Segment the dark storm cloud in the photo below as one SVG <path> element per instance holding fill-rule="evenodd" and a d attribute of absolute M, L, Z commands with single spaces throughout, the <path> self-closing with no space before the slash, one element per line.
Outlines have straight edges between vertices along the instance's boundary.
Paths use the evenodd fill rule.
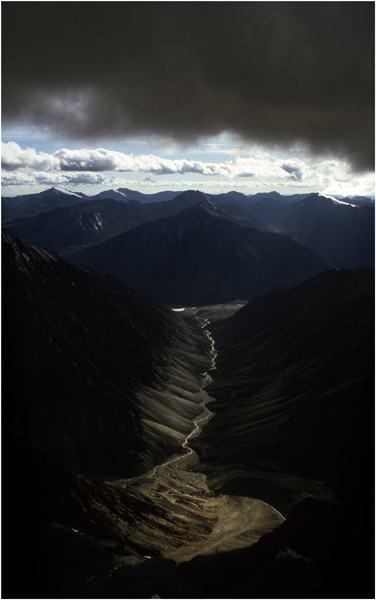
<path fill-rule="evenodd" d="M 374 2 L 96 2 L 3 2 L 2 7 L 2 63 L 3 121 L 24 118 L 73 139 L 119 138 L 140 133 L 151 133 L 192 141 L 203 135 L 234 131 L 247 139 L 264 143 L 288 145 L 296 141 L 304 142 L 317 152 L 332 152 L 349 158 L 357 169 L 373 168 L 374 134 Z"/>
<path fill-rule="evenodd" d="M 283 164 L 282 166 L 281 164 L 281 168 L 291 175 L 291 178 L 296 181 L 301 181 L 303 176 L 302 170 L 298 168 L 287 164 Z"/>

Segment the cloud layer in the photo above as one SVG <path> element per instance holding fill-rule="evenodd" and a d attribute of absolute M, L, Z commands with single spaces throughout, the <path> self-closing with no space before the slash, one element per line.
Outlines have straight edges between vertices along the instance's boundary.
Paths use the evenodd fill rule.
<path fill-rule="evenodd" d="M 3 120 L 8 121 L 26 119 L 69 139 L 107 139 L 145 133 L 192 141 L 203 135 L 216 135 L 223 131 L 234 131 L 249 140 L 284 145 L 297 141 L 305 143 L 314 151 L 334 153 L 348 158 L 356 169 L 372 169 L 374 146 L 374 6 L 372 2 L 227 2 L 215 3 L 161 2 L 23 3 L 21 11 L 15 1 L 2 5 L 3 33 Z"/>
<path fill-rule="evenodd" d="M 38 153 L 33 149 L 29 148 L 23 149 L 15 142 L 1 143 L 2 168 L 6 171 L 13 171 L 24 169 L 39 171 L 92 172 L 123 172 L 136 173 L 141 172 L 153 175 L 167 175 L 192 173 L 208 176 L 216 175 L 233 179 L 244 177 L 256 177 L 280 179 L 291 179 L 295 181 L 301 181 L 308 167 L 304 161 L 295 158 L 286 160 L 269 158 L 267 154 L 259 157 L 237 157 L 233 160 L 213 163 L 195 160 L 162 158 L 154 155 L 144 155 L 134 156 L 102 148 L 94 149 L 60 149 L 51 154 L 43 152 Z"/>
<path fill-rule="evenodd" d="M 277 187 L 318 190 L 340 195 L 357 194 L 373 195 L 374 181 L 373 174 L 354 174 L 347 163 L 337 160 L 323 160 L 311 165 L 299 158 L 282 159 L 260 151 L 256 157 L 237 157 L 231 160 L 215 163 L 196 160 L 178 159 L 173 160 L 151 155 L 134 156 L 102 148 L 92 149 L 60 149 L 51 154 L 29 148 L 23 149 L 16 142 L 1 143 L 2 155 L 2 186 L 37 185 L 101 185 L 109 187 L 125 185 L 124 180 L 116 177 L 116 173 L 139 173 L 148 176 L 148 185 L 161 185 L 166 189 L 178 185 L 180 189 L 198 187 L 218 189 L 225 183 L 237 188 L 267 186 L 271 189 Z M 183 181 L 182 177 L 189 174 L 203 176 L 206 180 Z M 167 181 L 162 178 L 168 175 L 178 175 L 178 179 Z M 153 182 L 149 176 L 158 176 L 160 182 Z M 128 183 L 133 188 L 134 180 Z"/>

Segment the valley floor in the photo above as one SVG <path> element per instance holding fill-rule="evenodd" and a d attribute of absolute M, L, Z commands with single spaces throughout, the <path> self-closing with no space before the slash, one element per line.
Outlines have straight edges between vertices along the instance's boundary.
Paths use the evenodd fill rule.
<path fill-rule="evenodd" d="M 216 400 L 208 395 L 204 389 L 211 379 L 207 371 L 203 376 L 202 402 L 203 412 L 193 422 L 193 429 L 182 444 L 182 453 L 172 457 L 142 476 L 126 480 L 114 480 L 106 482 L 113 488 L 125 490 L 126 496 L 136 502 L 142 501 L 144 507 L 142 518 L 135 524 L 130 524 L 126 531 L 127 541 L 135 546 L 147 548 L 150 555 L 172 560 L 177 564 L 190 560 L 196 556 L 210 554 L 242 548 L 252 545 L 261 537 L 282 523 L 285 519 L 275 508 L 261 501 L 246 497 L 216 494 L 208 488 L 206 475 L 198 472 L 199 460 L 197 453 L 192 450 L 189 445 L 190 440 L 197 437 L 205 425 L 214 415 L 206 406 Z M 196 317 L 203 329 L 209 321 L 206 315 L 214 316 L 232 312 L 238 308 L 238 305 L 186 309 L 187 315 Z M 214 341 L 206 330 L 211 343 L 211 355 L 212 367 L 209 371 L 214 372 L 216 355 Z"/>
<path fill-rule="evenodd" d="M 273 506 L 238 492 L 220 493 L 204 472 L 208 465 L 200 465 L 199 455 L 189 446 L 191 439 L 197 438 L 206 422 L 215 416 L 215 401 L 204 389 L 208 379 L 203 373 L 203 387 L 201 391 L 203 413 L 193 420 L 192 431 L 182 445 L 182 452 L 141 476 L 130 479 L 92 480 L 79 475 L 67 475 L 63 488 L 59 487 L 59 500 L 63 517 L 45 525 L 43 534 L 34 531 L 41 540 L 39 547 L 31 542 L 25 551 L 30 553 L 32 576 L 29 581 L 33 593 L 21 596 L 16 582 L 13 589 L 15 594 L 2 597 L 55 598 L 270 598 L 372 597 L 362 595 L 362 578 L 369 580 L 369 570 L 372 559 L 347 527 L 346 517 L 334 503 L 308 498 L 292 510 L 287 519 Z M 208 321 L 228 316 L 243 303 L 227 306 L 187 309 L 187 316 L 198 318 L 202 329 Z M 40 494 L 50 494 L 55 480 L 61 485 L 62 475 L 48 466 L 38 480 L 45 484 L 38 488 Z M 362 562 L 354 578 L 354 551 Z M 212 374 L 215 378 L 215 346 L 212 342 Z M 358 581 L 359 595 L 354 595 L 354 580 Z M 73 510 L 64 512 L 74 498 Z M 34 530 L 39 526 L 39 521 L 34 519 Z"/>
<path fill-rule="evenodd" d="M 70 514 L 47 524 L 41 537 L 40 559 L 50 566 L 36 585 L 40 597 L 117 597 L 114 582 L 119 586 L 121 597 L 144 597 L 144 584 L 130 582 L 138 571 L 147 570 L 151 586 L 155 577 L 148 572 L 156 569 L 157 581 L 164 571 L 199 556 L 207 556 L 249 547 L 284 521 L 284 517 L 275 509 L 264 502 L 247 497 L 218 494 L 209 489 L 206 475 L 198 472 L 199 457 L 189 446 L 191 439 L 199 435 L 203 427 L 214 415 L 208 408 L 214 401 L 204 389 L 212 379 L 208 372 L 202 374 L 202 388 L 199 393 L 203 412 L 193 420 L 192 429 L 182 444 L 181 453 L 171 457 L 143 475 L 129 479 L 89 480 L 77 475 L 76 487 L 60 490 L 57 502 L 64 503 L 64 495 L 75 498 L 74 508 Z M 213 340 L 204 328 L 211 318 L 232 314 L 241 304 L 225 306 L 187 309 L 187 316 L 197 318 L 201 328 L 211 340 L 210 373 L 214 371 L 216 354 Z M 60 474 L 51 471 L 47 476 L 43 473 L 44 484 L 50 493 L 51 481 L 56 477 L 60 484 Z M 93 531 L 88 526 L 88 519 L 93 525 Z M 38 489 L 44 493 L 43 485 Z"/>

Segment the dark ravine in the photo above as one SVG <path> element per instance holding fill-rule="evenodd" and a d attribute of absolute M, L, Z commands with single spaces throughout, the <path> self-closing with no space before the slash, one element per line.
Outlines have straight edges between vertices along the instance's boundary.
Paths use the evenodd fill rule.
<path fill-rule="evenodd" d="M 122 595 L 130 597 L 144 597 L 145 587 L 142 581 L 136 590 L 130 580 L 146 569 L 147 587 L 158 585 L 156 580 L 171 572 L 172 565 L 186 562 L 198 555 L 210 556 L 221 551 L 231 551 L 254 544 L 261 536 L 277 527 L 284 519 L 278 512 L 264 503 L 244 497 L 218 496 L 212 493 L 206 484 L 206 477 L 196 472 L 197 456 L 187 445 L 188 440 L 197 435 L 202 425 L 200 419 L 194 419 L 194 427 L 182 445 L 188 451 L 131 480 L 112 480 L 107 483 L 71 473 L 51 464 L 32 450 L 18 462 L 27 470 L 18 482 L 22 490 L 28 490 L 26 497 L 34 539 L 34 553 L 30 564 L 34 572 L 38 560 L 49 567 L 40 582 L 32 572 L 31 580 L 38 597 L 108 597 L 117 597 L 116 585 L 120 581 Z M 211 347 L 211 369 L 215 367 L 215 351 L 213 341 Z M 204 392 L 203 403 L 213 400 Z M 207 373 L 203 373 L 203 386 L 208 383 Z M 208 411 L 205 420 L 212 415 Z M 31 540 L 26 535 L 26 544 Z"/>
<path fill-rule="evenodd" d="M 197 417 L 193 419 L 193 428 L 187 435 L 181 445 L 181 447 L 184 451 L 184 453 L 176 456 L 170 457 L 164 462 L 155 466 L 152 470 L 138 476 L 128 479 L 112 480 L 111 484 L 123 485 L 133 482 L 146 476 L 150 478 L 155 476 L 157 472 L 167 466 L 189 457 L 194 451 L 189 445 L 188 443 L 190 439 L 199 435 L 205 425 L 214 414 L 207 408 L 206 404 L 215 400 L 206 394 L 205 394 L 200 405 L 202 409 L 202 413 Z M 217 354 L 215 351 L 215 343 L 209 331 L 205 329 L 205 334 L 206 334 L 211 346 L 210 352 L 211 368 L 201 374 L 202 381 L 201 386 L 202 390 L 209 385 L 212 380 L 209 372 L 216 369 L 215 362 Z M 202 329 L 210 322 L 206 318 Z M 184 309 L 179 309 L 179 312 L 186 310 Z"/>
<path fill-rule="evenodd" d="M 374 275 L 372 270 L 329 271 L 289 289 L 276 291 L 237 310 L 245 301 L 170 311 L 115 279 L 74 267 L 52 253 L 4 236 L 3 249 L 7 294 L 6 369 L 8 388 L 4 416 L 7 424 L 3 444 L 12 461 L 6 461 L 7 496 L 3 505 L 9 526 L 4 538 L 9 559 L 19 555 L 22 540 L 23 578 L 5 580 L 4 597 L 22 597 L 25 578 L 34 598 L 149 598 L 247 598 L 372 597 L 373 555 L 369 523 L 372 512 L 372 429 L 374 354 L 373 339 Z M 109 410 L 110 435 L 97 447 L 96 465 L 85 471 L 81 466 L 87 459 L 61 437 L 58 444 L 70 448 L 70 454 L 54 456 L 54 446 L 43 449 L 48 458 L 35 448 L 47 436 L 25 426 L 25 414 L 37 413 L 40 424 L 55 429 L 57 441 L 61 428 L 47 416 L 50 403 L 56 414 L 59 394 L 64 398 L 65 412 L 57 412 L 59 419 L 73 440 L 77 421 L 80 435 L 101 432 L 95 425 Z M 77 407 L 90 394 L 92 420 L 84 419 L 68 402 L 73 390 Z M 118 399 L 126 397 L 126 401 L 120 421 Z M 123 454 L 108 455 L 108 443 L 112 451 L 120 445 Z M 121 446 L 121 435 L 127 422 L 125 445 Z M 76 469 L 63 464 L 75 457 Z M 22 371 L 28 380 L 16 376 Z"/>
<path fill-rule="evenodd" d="M 215 399 L 209 397 L 202 402 L 203 412 L 200 417 L 193 420 L 194 429 L 189 433 L 182 444 L 182 448 L 187 451 L 184 455 L 168 461 L 155 467 L 149 477 L 153 477 L 158 469 L 178 460 L 180 460 L 193 454 L 194 450 L 189 446 L 188 442 L 190 439 L 199 435 L 202 429 L 213 415 L 213 413 L 207 408 L 206 403 Z M 202 388 L 204 388 L 211 383 L 212 379 L 210 372 L 216 369 L 216 360 L 217 354 L 215 350 L 215 343 L 209 331 L 205 329 L 205 333 L 207 336 L 211 346 L 210 352 L 211 366 L 209 370 L 202 373 Z M 205 324 L 201 327 L 204 328 L 210 323 L 207 318 Z"/>

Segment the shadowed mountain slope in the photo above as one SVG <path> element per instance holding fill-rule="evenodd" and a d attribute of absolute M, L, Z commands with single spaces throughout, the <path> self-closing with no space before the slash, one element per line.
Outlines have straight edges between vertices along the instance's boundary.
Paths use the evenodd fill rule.
<path fill-rule="evenodd" d="M 90 267 L 101 273 L 109 273 L 129 283 L 155 299 L 164 303 L 185 305 L 208 304 L 230 301 L 239 298 L 252 299 L 278 288 L 292 285 L 328 269 L 329 265 L 308 250 L 300 247 L 288 237 L 263 232 L 239 224 L 217 212 L 200 205 L 196 205 L 168 218 L 143 225 L 100 244 L 70 255 L 69 260 L 79 266 Z"/>
<path fill-rule="evenodd" d="M 249 197 L 236 192 L 215 195 L 189 190 L 182 193 L 164 192 L 152 196 L 153 200 L 145 201 L 145 195 L 127 190 L 110 190 L 89 198 L 83 195 L 53 188 L 39 194 L 2 199 L 2 212 L 5 231 L 26 241 L 53 250 L 64 256 L 88 246 L 108 239 L 145 223 L 168 217 L 199 203 L 243 225 L 263 231 L 279 233 L 290 237 L 301 246 L 309 249 L 335 268 L 374 267 L 374 204 L 366 199 L 339 201 L 317 194 L 305 194 L 284 197 L 275 192 L 257 194 Z"/>
<path fill-rule="evenodd" d="M 124 192 L 120 192 L 119 190 L 111 189 L 110 190 L 106 190 L 98 193 L 93 196 L 90 197 L 91 200 L 102 200 L 113 199 L 119 201 L 127 202 L 131 199 L 129 198 L 128 198 Z"/>
<path fill-rule="evenodd" d="M 74 267 L 56 255 L 3 234 L 3 408 L 7 426 L 3 434 L 3 442 L 9 445 L 27 443 L 33 445 L 51 459 L 74 471 L 105 475 L 130 475 L 145 471 L 176 450 L 192 427 L 192 418 L 202 411 L 200 405 L 201 374 L 211 362 L 205 356 L 207 342 L 201 331 L 197 334 L 170 310 L 151 301 L 142 294 L 117 280 Z"/>
<path fill-rule="evenodd" d="M 374 207 L 375 203 L 375 199 L 371 197 L 363 196 L 353 196 L 355 197 L 351 197 L 339 198 L 340 200 L 349 204 L 353 204 L 357 206 L 368 205 L 369 205 Z"/>
<path fill-rule="evenodd" d="M 199 204 L 221 215 L 229 217 L 246 225 L 264 230 L 264 225 L 254 217 L 250 215 L 248 211 L 243 209 L 237 204 L 222 202 L 222 196 L 217 196 L 208 194 L 195 190 L 188 190 L 168 201 L 151 204 L 147 206 L 154 218 L 149 220 L 154 220 L 171 216 L 176 214 L 190 207 L 196 206 Z M 234 197 L 237 197 L 236 192 Z"/>
<path fill-rule="evenodd" d="M 300 245 L 309 249 L 338 269 L 366 267 L 373 268 L 375 263 L 375 209 L 373 204 L 366 204 L 359 206 L 352 206 L 348 204 L 334 201 L 319 194 L 313 194 L 300 201 L 292 204 L 283 204 L 273 198 L 268 198 L 247 207 L 249 214 L 256 218 L 267 227 L 269 231 L 274 231 L 291 237 Z"/>
<path fill-rule="evenodd" d="M 323 484 L 348 508 L 358 528 L 367 531 L 369 511 L 373 511 L 374 413 L 374 270 L 360 269 L 353 271 L 327 271 L 291 289 L 277 291 L 248 304 L 229 319 L 209 326 L 218 347 L 217 370 L 209 392 L 217 399 L 212 408 L 216 414 L 195 443 L 204 461 L 218 463 L 211 475 L 226 493 L 248 489 L 250 493 L 259 494 L 282 511 L 286 511 L 304 496 L 324 493 Z"/>
<path fill-rule="evenodd" d="M 33 216 L 15 220 L 6 224 L 3 230 L 13 236 L 35 245 L 46 248 L 64 256 L 83 247 L 103 241 L 148 221 L 155 217 L 148 207 L 136 201 L 119 201 L 112 199 L 105 200 L 89 200 L 70 207 L 59 208 Z"/>

